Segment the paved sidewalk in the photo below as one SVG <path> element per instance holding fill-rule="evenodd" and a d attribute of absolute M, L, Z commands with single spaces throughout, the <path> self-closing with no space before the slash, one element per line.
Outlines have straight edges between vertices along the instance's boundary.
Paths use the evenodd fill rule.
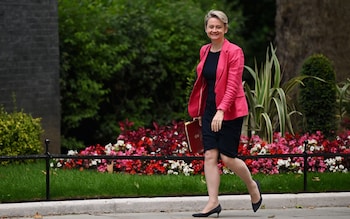
<path fill-rule="evenodd" d="M 196 196 L 194 197 L 170 197 L 148 198 L 100 199 L 68 201 L 54 201 L 36 202 L 20 203 L 0 204 L 0 218 L 14 218 L 33 217 L 37 212 L 45 218 L 54 219 L 66 219 L 70 218 L 75 219 L 83 218 L 87 219 L 94 218 L 102 219 L 113 218 L 135 219 L 139 218 L 148 219 L 152 218 L 156 219 L 165 218 L 191 218 L 191 214 L 200 210 L 206 204 L 207 196 Z M 274 218 L 274 214 L 287 216 L 275 218 L 289 218 L 290 214 L 306 218 L 302 215 L 310 215 L 310 218 L 341 218 L 345 214 L 349 219 L 350 215 L 350 192 L 344 192 L 342 193 L 312 193 L 290 194 L 263 194 L 263 200 L 262 207 L 256 214 L 251 210 L 250 195 L 234 195 L 220 196 L 220 202 L 223 210 L 219 217 L 226 218 L 237 217 L 252 218 Z M 323 212 L 328 217 L 322 217 L 322 214 L 316 212 Z M 313 211 L 316 207 L 320 211 Z"/>
<path fill-rule="evenodd" d="M 316 219 L 349 219 L 350 215 L 350 208 L 342 207 L 326 207 L 322 208 L 306 208 L 298 209 L 294 208 L 280 209 L 260 209 L 255 213 L 251 210 L 223 210 L 219 216 L 221 218 L 237 218 L 252 219 L 261 218 L 268 219 L 266 218 L 283 219 L 291 218 Z M 85 214 L 77 215 L 51 216 L 44 216 L 43 219 L 193 219 L 192 215 L 191 217 L 192 212 L 151 212 L 149 213 L 137 213 L 103 214 L 89 215 Z M 210 218 L 217 217 L 213 214 Z"/>

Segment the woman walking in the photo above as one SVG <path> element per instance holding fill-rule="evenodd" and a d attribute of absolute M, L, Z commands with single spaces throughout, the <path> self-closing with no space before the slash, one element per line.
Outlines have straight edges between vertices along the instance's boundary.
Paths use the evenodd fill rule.
<path fill-rule="evenodd" d="M 216 10 L 211 10 L 205 17 L 205 31 L 211 42 L 201 47 L 200 52 L 200 61 L 197 67 L 197 77 L 189 100 L 188 107 L 189 115 L 195 119 L 199 119 L 202 129 L 204 149 L 204 169 L 209 199 L 206 205 L 200 213 L 196 213 L 191 216 L 196 217 L 207 217 L 216 213 L 218 217 L 222 209 L 218 198 L 220 179 L 220 173 L 218 167 L 218 161 L 220 158 L 227 167 L 243 180 L 247 188 L 251 198 L 252 206 L 254 213 L 258 210 L 262 202 L 262 200 L 259 183 L 253 180 L 250 172 L 244 161 L 237 158 L 241 132 L 244 117 L 248 114 L 248 108 L 242 84 L 242 78 L 244 63 L 244 55 L 242 49 L 225 38 L 225 34 L 228 30 L 228 18 L 224 12 Z"/>

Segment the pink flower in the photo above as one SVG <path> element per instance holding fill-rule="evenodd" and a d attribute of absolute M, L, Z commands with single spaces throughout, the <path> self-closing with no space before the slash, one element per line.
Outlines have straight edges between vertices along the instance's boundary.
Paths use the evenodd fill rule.
<path fill-rule="evenodd" d="M 116 139 L 117 143 L 104 146 L 99 144 L 89 146 L 79 152 L 71 155 L 87 155 L 140 156 L 200 156 L 203 154 L 193 154 L 188 151 L 186 136 L 184 132 L 184 122 L 174 122 L 168 126 L 160 126 L 156 123 L 153 124 L 153 129 L 149 128 L 143 128 L 133 129 L 133 123 L 127 120 L 119 123 L 121 132 Z M 246 156 L 268 154 L 274 155 L 285 154 L 304 154 L 305 142 L 307 142 L 306 149 L 308 154 L 319 153 L 350 153 L 350 130 L 341 133 L 333 140 L 327 140 L 321 132 L 291 135 L 290 133 L 274 133 L 272 143 L 268 143 L 255 134 L 250 138 L 242 135 L 239 147 L 239 156 Z M 187 168 L 176 167 L 180 169 L 168 171 L 171 166 L 167 160 L 150 160 L 118 159 L 114 161 L 114 170 L 131 174 L 166 174 L 177 171 L 181 174 L 188 174 L 189 170 L 193 174 L 204 174 L 204 160 L 193 160 L 181 165 Z M 304 156 L 299 157 L 281 158 L 264 158 L 248 159 L 244 160 L 252 174 L 260 173 L 269 174 L 276 174 L 284 172 L 291 172 L 298 173 L 303 171 L 304 161 Z M 86 169 L 96 168 L 98 172 L 107 172 L 107 164 L 112 160 L 98 159 L 60 159 L 54 161 L 51 167 L 71 169 L 73 168 Z M 342 158 L 338 159 L 318 157 L 308 157 L 308 170 L 320 172 L 331 171 L 340 171 L 345 172 L 349 167 L 349 163 Z M 229 172 L 220 160 L 218 167 L 220 172 L 224 174 Z"/>

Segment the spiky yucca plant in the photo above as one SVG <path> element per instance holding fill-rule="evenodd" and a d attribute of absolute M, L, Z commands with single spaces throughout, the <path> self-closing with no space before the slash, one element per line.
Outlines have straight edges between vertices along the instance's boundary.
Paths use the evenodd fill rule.
<path fill-rule="evenodd" d="M 344 118 L 349 117 L 350 117 L 350 78 L 346 78 L 348 79 L 344 82 L 337 84 L 336 83 L 337 99 L 337 112 L 338 112 L 336 116 L 338 120 L 338 124 L 339 122 L 341 124 Z"/>
<path fill-rule="evenodd" d="M 254 85 L 251 87 L 248 83 L 244 83 L 245 92 L 249 106 L 249 114 L 247 118 L 248 130 L 255 133 L 268 142 L 272 142 L 273 138 L 273 133 L 277 131 L 284 135 L 287 131 L 292 134 L 294 134 L 294 132 L 291 120 L 291 115 L 296 114 L 301 115 L 301 113 L 295 109 L 294 104 L 290 101 L 288 101 L 288 96 L 297 84 L 303 84 L 301 81 L 309 76 L 299 76 L 292 78 L 282 85 L 282 76 L 279 62 L 276 54 L 276 50 L 271 43 L 266 53 L 266 60 L 259 70 L 255 62 L 255 69 L 245 66 L 252 77 L 254 81 Z"/>

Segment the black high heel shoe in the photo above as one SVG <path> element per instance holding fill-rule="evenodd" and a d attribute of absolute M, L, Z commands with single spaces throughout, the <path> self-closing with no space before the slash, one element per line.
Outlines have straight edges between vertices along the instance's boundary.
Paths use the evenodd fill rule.
<path fill-rule="evenodd" d="M 258 181 L 254 180 L 256 183 L 260 194 L 260 198 L 258 202 L 256 203 L 252 203 L 252 208 L 255 213 L 260 207 L 262 203 L 262 199 L 260 187 L 260 183 Z"/>
<path fill-rule="evenodd" d="M 196 213 L 191 216 L 196 217 L 207 217 L 215 213 L 217 213 L 217 217 L 219 217 L 219 215 L 222 209 L 220 203 L 217 207 L 206 213 Z"/>

